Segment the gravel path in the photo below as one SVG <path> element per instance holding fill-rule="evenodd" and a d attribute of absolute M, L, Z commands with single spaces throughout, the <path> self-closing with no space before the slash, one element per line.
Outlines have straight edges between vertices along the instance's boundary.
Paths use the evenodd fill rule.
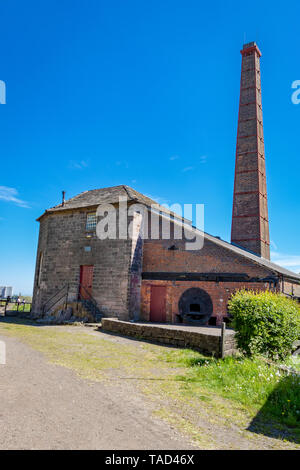
<path fill-rule="evenodd" d="M 0 365 L 0 449 L 193 449 L 192 444 L 166 423 L 151 416 L 152 408 L 129 382 L 111 384 L 91 383 L 78 377 L 75 373 L 68 369 L 48 363 L 42 354 L 32 349 L 15 338 L 0 336 L 0 340 L 6 341 L 7 357 L 7 365 Z"/>

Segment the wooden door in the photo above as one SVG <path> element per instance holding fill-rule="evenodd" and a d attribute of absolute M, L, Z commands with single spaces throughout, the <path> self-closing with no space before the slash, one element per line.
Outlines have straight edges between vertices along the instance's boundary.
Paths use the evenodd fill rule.
<path fill-rule="evenodd" d="M 92 293 L 93 274 L 93 270 L 94 266 L 92 265 L 83 265 L 81 266 L 80 267 L 80 298 L 87 299 Z"/>
<path fill-rule="evenodd" d="M 150 311 L 150 322 L 157 322 L 166 323 L 166 286 L 151 286 L 151 290 Z"/>

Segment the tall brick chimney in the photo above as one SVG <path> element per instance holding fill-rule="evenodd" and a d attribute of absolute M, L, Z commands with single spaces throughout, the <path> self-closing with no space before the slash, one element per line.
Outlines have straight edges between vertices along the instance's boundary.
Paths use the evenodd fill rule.
<path fill-rule="evenodd" d="M 261 93 L 260 61 L 261 52 L 254 41 L 244 45 L 242 51 L 242 63 L 239 110 L 236 155 L 232 221 L 231 242 L 264 258 L 270 259 L 269 229 L 267 199 L 265 159 L 262 112 Z"/>

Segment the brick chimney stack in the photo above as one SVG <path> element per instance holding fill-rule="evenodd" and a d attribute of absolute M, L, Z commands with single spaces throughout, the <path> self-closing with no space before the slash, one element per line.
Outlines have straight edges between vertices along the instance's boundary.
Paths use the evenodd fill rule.
<path fill-rule="evenodd" d="M 267 199 L 265 159 L 263 131 L 261 92 L 260 61 L 261 52 L 254 41 L 244 45 L 241 52 L 242 56 L 241 82 L 236 153 L 235 178 L 234 187 L 231 242 L 264 258 L 270 259 L 269 229 Z"/>

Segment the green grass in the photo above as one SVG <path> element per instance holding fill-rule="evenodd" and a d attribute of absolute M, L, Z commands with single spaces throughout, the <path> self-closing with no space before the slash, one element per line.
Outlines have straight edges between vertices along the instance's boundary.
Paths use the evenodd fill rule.
<path fill-rule="evenodd" d="M 100 334 L 89 334 L 90 329 L 79 327 L 49 327 L 37 326 L 15 319 L 13 324 L 5 321 L 0 322 L 0 334 L 17 337 L 42 353 L 52 362 L 71 369 L 84 378 L 95 381 L 123 379 L 134 380 L 135 386 L 154 402 L 156 414 L 163 417 L 183 432 L 188 432 L 193 439 L 207 448 L 217 448 L 220 444 L 215 441 L 215 432 L 202 427 L 201 420 L 209 422 L 212 429 L 230 429 L 233 424 L 245 433 L 247 439 L 256 439 L 256 435 L 246 430 L 251 422 L 259 417 L 260 422 L 266 427 L 280 430 L 282 436 L 288 436 L 292 442 L 298 442 L 300 437 L 299 425 L 300 395 L 300 377 L 286 376 L 275 366 L 269 366 L 261 359 L 238 358 L 214 359 L 188 349 L 176 349 L 137 341 L 131 342 L 113 341 Z M 280 446 L 282 441 L 276 440 L 275 447 Z"/>
<path fill-rule="evenodd" d="M 252 359 L 243 357 L 235 358 L 230 357 L 220 360 L 205 357 L 193 351 L 183 350 L 176 353 L 176 359 L 179 364 L 185 364 L 188 369 L 176 378 L 190 385 L 190 394 L 196 396 L 201 392 L 201 388 L 209 389 L 224 397 L 244 405 L 250 411 L 255 412 L 262 408 L 262 415 L 274 419 L 280 423 L 292 427 L 300 427 L 300 376 L 286 375 L 275 366 L 270 366 L 258 357 Z M 170 355 L 166 360 L 170 360 Z"/>
<path fill-rule="evenodd" d="M 11 303 L 9 303 L 7 309 L 9 311 L 17 311 L 17 308 L 20 313 L 29 313 L 31 309 L 31 304 L 27 304 L 23 305 L 21 302 L 19 305 L 19 309 L 15 302 Z M 6 302 L 4 301 L 0 301 L 0 306 L 5 306 Z"/>
<path fill-rule="evenodd" d="M 23 324 L 24 322 L 16 318 L 12 323 L 4 322 L 0 324 L 0 333 L 16 337 L 24 341 L 32 347 L 44 353 L 51 362 L 75 370 L 80 376 L 94 380 L 101 380 L 105 378 L 103 372 L 108 372 L 112 370 L 117 371 L 121 374 L 128 376 L 135 375 L 139 377 L 145 378 L 154 373 L 156 366 L 156 358 L 151 351 L 145 350 L 132 345 L 115 343 L 101 338 L 100 336 L 92 336 L 75 326 L 70 327 L 72 332 L 62 327 L 60 329 L 29 324 Z M 162 364 L 161 371 L 165 370 Z"/>
<path fill-rule="evenodd" d="M 284 361 L 283 365 L 286 365 L 297 371 L 300 371 L 300 357 L 299 355 L 297 356 L 291 356 L 289 357 Z"/>
<path fill-rule="evenodd" d="M 22 303 L 19 304 L 19 308 L 16 306 L 18 305 L 14 303 L 13 306 L 14 307 L 9 309 L 15 311 L 18 309 L 19 312 L 22 313 L 22 312 L 26 313 L 30 312 L 31 308 L 31 304 L 27 304 L 23 305 Z"/>

